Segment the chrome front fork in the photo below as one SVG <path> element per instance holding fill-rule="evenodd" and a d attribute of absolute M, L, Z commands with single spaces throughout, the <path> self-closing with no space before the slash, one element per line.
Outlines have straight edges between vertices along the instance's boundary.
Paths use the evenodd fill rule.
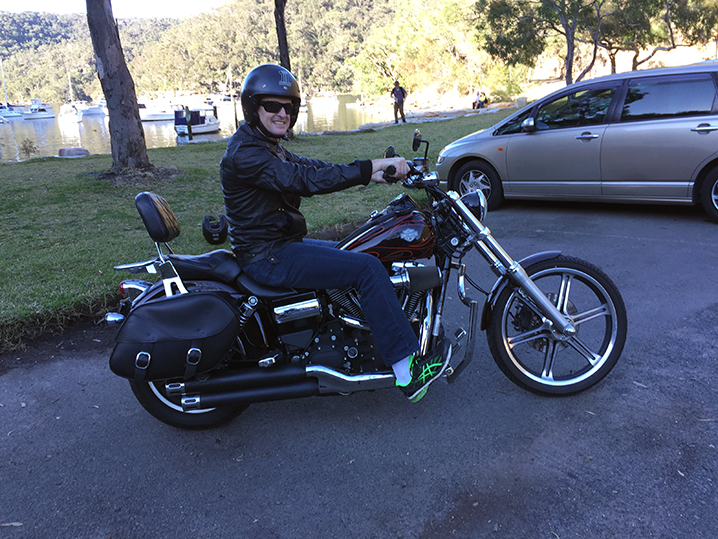
<path fill-rule="evenodd" d="M 512 259 L 491 234 L 490 230 L 481 223 L 461 200 L 456 192 L 451 191 L 447 194 L 451 199 L 456 210 L 470 229 L 476 236 L 470 239 L 497 275 L 505 277 L 518 286 L 523 293 L 534 302 L 541 312 L 552 324 L 554 329 L 568 337 L 575 335 L 576 328 L 571 319 L 562 313 L 557 308 L 534 283 L 520 264 Z"/>

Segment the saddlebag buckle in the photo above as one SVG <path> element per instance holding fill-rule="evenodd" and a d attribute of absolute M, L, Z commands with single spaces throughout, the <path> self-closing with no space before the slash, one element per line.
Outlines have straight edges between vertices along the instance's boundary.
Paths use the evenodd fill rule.
<path fill-rule="evenodd" d="M 151 355 L 149 352 L 141 351 L 137 355 L 135 359 L 135 367 L 141 370 L 145 370 L 149 367 L 151 360 Z"/>

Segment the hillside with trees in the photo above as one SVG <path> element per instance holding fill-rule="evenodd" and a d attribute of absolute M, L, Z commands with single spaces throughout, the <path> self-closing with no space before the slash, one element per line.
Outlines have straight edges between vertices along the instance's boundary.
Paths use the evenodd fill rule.
<path fill-rule="evenodd" d="M 47 102 L 64 102 L 69 100 L 71 84 L 73 98 L 80 100 L 89 100 L 101 93 L 100 87 L 96 72 L 94 54 L 85 15 L 60 15 L 30 12 L 14 13 L 0 12 L 0 55 L 2 59 L 9 101 L 13 103 L 27 103 L 32 97 L 40 98 Z M 125 57 L 129 62 L 142 52 L 147 43 L 158 41 L 160 36 L 169 29 L 178 25 L 182 21 L 175 19 L 126 19 L 118 21 Z"/>
<path fill-rule="evenodd" d="M 472 25 L 473 2 L 465 0 L 410 0 L 399 7 L 374 0 L 288 0 L 286 7 L 287 30 L 292 67 L 306 94 L 362 92 L 371 95 L 388 91 L 397 77 L 410 89 L 435 85 L 442 91 L 457 89 L 466 94 L 487 81 L 493 64 L 489 56 L 480 51 L 476 30 Z M 182 91 L 215 92 L 235 92 L 240 88 L 243 75 L 259 63 L 279 61 L 274 15 L 274 0 L 236 0 L 217 9 L 183 21 L 159 20 L 118 20 L 124 52 L 139 94 Z M 101 93 L 94 66 L 94 57 L 84 17 L 31 13 L 10 14 L 0 12 L 0 55 L 3 59 L 10 102 L 23 103 L 36 96 L 52 103 L 68 100 L 68 73 L 76 99 L 88 99 Z"/>
<path fill-rule="evenodd" d="M 567 83 L 590 75 L 592 68 L 601 65 L 615 68 L 617 54 L 633 55 L 633 69 L 660 65 L 660 51 L 710 43 L 718 33 L 718 2 L 714 0 L 678 0 L 669 3 L 646 0 L 574 0 L 570 2 L 513 0 L 407 0 L 398 4 L 369 0 L 286 0 L 285 19 L 292 68 L 307 95 L 326 93 L 362 93 L 370 97 L 387 93 L 396 78 L 412 92 L 429 89 L 435 93 L 452 92 L 462 96 L 476 92 L 477 88 L 488 89 L 495 99 L 518 95 L 537 61 L 547 57 L 562 58 L 562 74 Z M 217 9 L 186 20 L 158 19 L 117 20 L 124 53 L 139 95 L 172 92 L 233 93 L 239 90 L 244 73 L 261 62 L 280 63 L 273 0 L 233 0 Z M 68 77 L 75 99 L 89 99 L 100 93 L 85 16 L 0 12 L 0 47 L 10 103 L 27 103 L 32 96 L 51 102 L 63 102 L 69 99 Z"/>

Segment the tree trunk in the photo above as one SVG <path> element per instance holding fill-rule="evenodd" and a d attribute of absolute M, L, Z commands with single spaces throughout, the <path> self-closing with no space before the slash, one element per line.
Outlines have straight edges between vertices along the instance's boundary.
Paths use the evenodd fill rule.
<path fill-rule="evenodd" d="M 280 65 L 291 72 L 290 59 L 288 47 L 285 20 L 285 8 L 287 0 L 275 0 L 275 10 L 274 12 L 276 28 L 277 33 L 280 58 Z"/>
<path fill-rule="evenodd" d="M 124 168 L 137 168 L 146 169 L 152 167 L 147 156 L 145 136 L 139 114 L 134 83 L 125 61 L 116 24 L 112 12 L 111 0 L 86 0 L 88 25 L 91 36 L 96 59 L 98 75 L 106 101 L 109 115 L 109 125 L 113 163 L 111 172 L 117 173 Z"/>

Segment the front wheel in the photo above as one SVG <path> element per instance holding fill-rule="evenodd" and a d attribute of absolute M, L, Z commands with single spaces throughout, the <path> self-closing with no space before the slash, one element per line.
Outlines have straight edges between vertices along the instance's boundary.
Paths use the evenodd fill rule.
<path fill-rule="evenodd" d="M 549 395 L 565 395 L 580 392 L 598 383 L 612 370 L 621 355 L 627 335 L 627 318 L 625 306 L 618 288 L 601 269 L 583 260 L 564 256 L 560 256 L 549 260 L 542 261 L 525 268 L 532 280 L 563 314 L 571 319 L 577 330 L 575 336 L 567 337 L 553 331 L 532 301 L 512 287 L 506 287 L 497 298 L 487 333 L 488 344 L 495 361 L 504 374 L 519 386 L 537 393 Z"/>
<path fill-rule="evenodd" d="M 180 397 L 171 395 L 165 391 L 165 381 L 150 382 L 130 380 L 130 385 L 135 396 L 144 409 L 157 419 L 169 425 L 179 428 L 194 430 L 212 428 L 228 422 L 246 410 L 248 406 L 239 406 L 187 411 L 183 410 Z"/>

